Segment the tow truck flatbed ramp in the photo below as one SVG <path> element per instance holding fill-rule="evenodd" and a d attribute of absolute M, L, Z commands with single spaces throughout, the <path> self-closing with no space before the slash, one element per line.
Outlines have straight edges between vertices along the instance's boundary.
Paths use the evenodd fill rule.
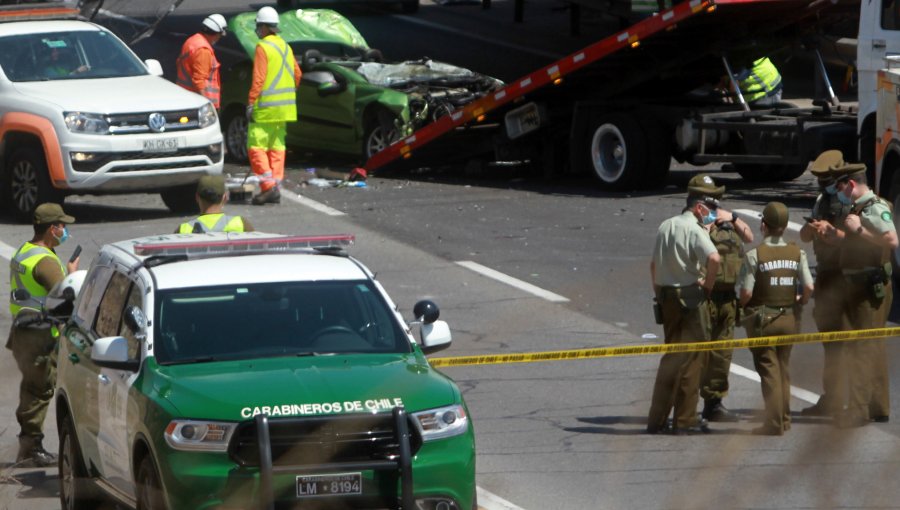
<path fill-rule="evenodd" d="M 627 101 L 636 98 L 646 101 L 681 96 L 705 84 L 716 83 L 723 74 L 722 57 L 751 60 L 814 36 L 824 27 L 858 16 L 859 0 L 747 0 L 690 0 L 678 4 L 509 83 L 503 88 L 427 125 L 372 156 L 365 164 L 366 170 L 373 171 L 401 158 L 408 159 L 418 149 L 466 125 L 485 121 L 489 117 L 498 122 L 502 113 L 511 107 L 520 105 L 525 97 L 564 101 L 587 98 L 596 101 Z"/>

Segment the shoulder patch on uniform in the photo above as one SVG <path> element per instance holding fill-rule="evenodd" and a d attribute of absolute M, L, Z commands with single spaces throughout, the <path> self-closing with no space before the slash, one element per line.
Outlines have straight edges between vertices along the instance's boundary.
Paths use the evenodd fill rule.
<path fill-rule="evenodd" d="M 883 211 L 881 215 L 881 219 L 884 221 L 888 222 L 892 221 L 892 213 L 889 211 Z"/>

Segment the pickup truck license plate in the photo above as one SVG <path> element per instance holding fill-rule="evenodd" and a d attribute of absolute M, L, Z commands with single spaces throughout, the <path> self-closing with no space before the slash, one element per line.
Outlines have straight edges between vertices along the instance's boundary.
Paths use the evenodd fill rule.
<path fill-rule="evenodd" d="M 175 152 L 179 147 L 179 138 L 173 138 L 147 139 L 143 140 L 143 151 L 155 153 L 164 152 Z"/>
<path fill-rule="evenodd" d="M 296 490 L 298 498 L 307 497 L 337 496 L 346 495 L 357 495 L 362 494 L 362 486 L 361 473 L 355 473 L 326 474 L 320 475 L 300 475 L 296 477 Z"/>

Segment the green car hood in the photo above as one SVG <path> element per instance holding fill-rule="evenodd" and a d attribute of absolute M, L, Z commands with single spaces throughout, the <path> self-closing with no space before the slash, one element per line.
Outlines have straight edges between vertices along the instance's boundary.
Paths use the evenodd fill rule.
<path fill-rule="evenodd" d="M 236 421 L 252 418 L 255 414 L 264 413 L 270 416 L 301 416 L 369 412 L 389 412 L 392 406 L 401 405 L 412 412 L 458 403 L 460 397 L 453 383 L 413 354 L 367 355 L 292 357 L 158 366 L 152 383 L 157 394 L 170 402 L 184 418 Z"/>
<path fill-rule="evenodd" d="M 279 15 L 279 34 L 287 43 L 302 41 L 322 41 L 342 43 L 351 46 L 365 49 L 369 48 L 364 38 L 347 19 L 335 11 L 326 9 L 298 9 L 287 11 Z M 235 35 L 246 52 L 252 58 L 254 54 L 256 45 L 259 40 L 255 32 L 256 28 L 256 12 L 246 12 L 233 17 L 228 23 L 229 31 Z"/>

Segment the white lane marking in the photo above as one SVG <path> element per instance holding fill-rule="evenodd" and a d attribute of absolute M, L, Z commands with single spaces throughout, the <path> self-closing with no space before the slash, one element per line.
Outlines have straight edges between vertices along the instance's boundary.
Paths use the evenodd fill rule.
<path fill-rule="evenodd" d="M 410 23 L 449 33 L 455 36 L 463 36 L 467 38 L 488 43 L 492 45 L 504 47 L 521 52 L 548 58 L 554 60 L 558 60 L 566 55 L 535 49 L 532 47 L 522 46 L 500 40 L 493 39 L 472 33 L 462 32 L 455 28 L 445 26 L 435 23 L 412 17 L 393 15 L 389 16 L 399 21 Z"/>
<path fill-rule="evenodd" d="M 4 242 L 0 241 L 0 257 L 1 257 L 7 260 L 11 260 L 15 253 L 15 248 L 4 243 Z"/>
<path fill-rule="evenodd" d="M 524 510 L 524 509 L 480 487 L 476 487 L 479 508 L 483 508 L 485 510 Z"/>
<path fill-rule="evenodd" d="M 761 212 L 750 209 L 737 209 L 732 212 L 738 213 L 740 215 L 744 215 L 748 218 L 752 218 L 761 221 Z M 790 221 L 789 220 L 787 227 L 788 230 L 797 231 L 799 232 L 802 226 L 802 224 Z"/>
<path fill-rule="evenodd" d="M 791 395 L 798 399 L 814 404 L 818 402 L 819 395 L 813 392 L 791 385 L 790 389 Z M 730 369 L 731 373 L 741 376 L 756 382 L 760 382 L 761 378 L 756 371 L 748 369 L 732 363 Z"/>
<path fill-rule="evenodd" d="M 457 261 L 456 264 L 488 277 L 524 291 L 546 300 L 553 302 L 569 302 L 568 298 L 562 296 L 540 288 L 531 284 L 507 275 L 472 261 Z"/>
<path fill-rule="evenodd" d="M 330 207 L 321 203 L 283 188 L 282 187 L 281 194 L 292 201 L 297 203 L 303 205 L 330 216 L 344 216 L 346 213 Z"/>

